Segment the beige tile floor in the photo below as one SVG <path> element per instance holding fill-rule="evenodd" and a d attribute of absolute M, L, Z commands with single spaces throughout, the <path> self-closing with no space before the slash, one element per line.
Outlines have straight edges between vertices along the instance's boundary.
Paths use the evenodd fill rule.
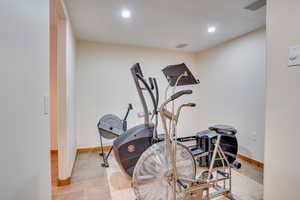
<path fill-rule="evenodd" d="M 53 186 L 52 193 L 52 200 L 134 200 L 135 198 L 130 186 L 130 181 L 121 172 L 114 159 L 110 159 L 110 168 L 102 168 L 100 158 L 97 152 L 88 152 L 86 153 L 80 153 L 73 173 L 71 185 L 60 187 Z M 248 164 L 242 161 L 243 166 L 241 169 L 233 173 L 233 186 L 234 190 L 242 199 L 240 200 L 262 200 L 263 190 L 262 192 L 263 170 L 254 166 Z"/>
<path fill-rule="evenodd" d="M 244 167 L 240 170 L 233 170 L 232 177 L 232 191 L 237 200 L 262 200 L 263 194 L 263 185 L 257 181 L 262 181 L 259 176 L 259 172 L 263 170 L 251 166 L 243 162 Z M 135 196 L 130 186 L 130 180 L 126 179 L 126 178 L 121 171 L 116 161 L 112 158 L 110 161 L 110 167 L 106 171 L 112 200 L 134 200 Z M 211 200 L 229 200 L 223 196 L 216 198 Z M 197 171 L 199 172 L 204 169 L 199 168 Z M 214 192 L 212 188 L 210 192 Z"/>

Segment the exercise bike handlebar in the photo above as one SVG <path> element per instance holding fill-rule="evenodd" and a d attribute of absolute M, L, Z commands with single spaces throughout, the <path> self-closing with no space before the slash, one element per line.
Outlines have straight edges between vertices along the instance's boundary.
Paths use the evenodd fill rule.
<path fill-rule="evenodd" d="M 174 94 L 161 105 L 159 110 L 165 109 L 164 108 L 165 106 L 172 101 L 173 101 L 182 96 L 182 95 L 191 94 L 192 94 L 192 90 L 181 90 L 183 91 L 179 91 Z M 183 105 L 186 106 L 193 107 L 197 105 L 193 103 L 188 103 L 190 104 L 183 104 L 182 107 Z"/>
<path fill-rule="evenodd" d="M 186 104 L 183 104 L 184 107 L 195 107 L 197 105 L 194 103 L 190 103 Z"/>
<path fill-rule="evenodd" d="M 182 95 L 191 94 L 193 93 L 192 90 L 182 90 L 177 92 L 171 96 L 171 101 L 172 101 L 182 96 Z"/>
<path fill-rule="evenodd" d="M 164 110 L 162 110 L 165 116 L 166 117 L 171 120 L 179 121 L 178 120 L 180 112 L 183 107 L 194 107 L 197 105 L 193 103 L 187 103 L 189 104 L 184 104 L 180 105 L 177 111 L 177 114 L 175 115 L 165 108 L 162 109 Z"/>
<path fill-rule="evenodd" d="M 130 110 L 134 109 L 133 108 L 132 104 L 129 104 L 127 110 L 127 111 L 124 117 L 123 122 L 123 131 L 125 132 L 127 129 L 127 120 Z"/>
<path fill-rule="evenodd" d="M 127 112 L 126 113 L 124 117 L 123 121 L 126 121 L 129 114 L 130 110 L 134 109 L 133 108 L 132 104 L 128 104 Z"/>
<path fill-rule="evenodd" d="M 180 114 L 181 111 L 183 107 L 194 107 L 197 105 L 194 103 L 186 103 L 188 104 L 184 104 L 180 105 L 178 109 L 177 110 L 176 115 L 177 121 L 176 119 L 176 124 L 177 124 Z"/>

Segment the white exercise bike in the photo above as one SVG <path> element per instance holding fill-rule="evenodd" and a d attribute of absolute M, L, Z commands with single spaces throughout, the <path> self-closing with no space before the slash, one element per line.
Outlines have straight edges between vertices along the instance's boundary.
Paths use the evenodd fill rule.
<path fill-rule="evenodd" d="M 164 137 L 163 141 L 154 144 L 147 149 L 140 157 L 135 167 L 133 174 L 132 184 L 137 200 L 208 200 L 222 195 L 230 199 L 235 199 L 232 194 L 231 189 L 231 180 L 232 176 L 231 169 L 234 165 L 227 160 L 230 155 L 226 155 L 221 147 L 220 142 L 223 135 L 229 136 L 233 135 L 237 132 L 233 127 L 225 126 L 214 126 L 209 129 L 214 131 L 218 134 L 214 142 L 214 149 L 212 153 L 212 158 L 208 168 L 197 169 L 195 160 L 189 149 L 184 144 L 177 142 L 177 133 L 176 128 L 182 108 L 187 107 L 195 107 L 194 103 L 184 104 L 180 105 L 175 113 L 174 104 L 175 100 L 184 95 L 192 94 L 192 90 L 183 90 L 175 93 L 177 85 L 189 85 L 193 84 L 197 81 L 191 73 L 189 69 L 184 65 L 169 66 L 170 68 L 164 71 L 169 83 L 173 88 L 173 93 L 160 107 L 159 111 L 164 131 Z M 215 168 L 215 162 L 217 159 L 221 161 L 222 165 Z M 171 103 L 171 111 L 167 111 L 167 105 Z M 202 156 L 207 156 L 210 152 L 203 152 Z M 196 172 L 201 170 L 201 173 Z"/>

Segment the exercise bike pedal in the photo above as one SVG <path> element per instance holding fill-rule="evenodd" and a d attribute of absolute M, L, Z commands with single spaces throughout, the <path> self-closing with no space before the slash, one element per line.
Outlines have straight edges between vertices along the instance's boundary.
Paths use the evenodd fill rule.
<path fill-rule="evenodd" d="M 177 183 L 178 184 L 183 188 L 186 189 L 188 188 L 188 185 L 187 185 L 180 180 L 178 178 Z"/>

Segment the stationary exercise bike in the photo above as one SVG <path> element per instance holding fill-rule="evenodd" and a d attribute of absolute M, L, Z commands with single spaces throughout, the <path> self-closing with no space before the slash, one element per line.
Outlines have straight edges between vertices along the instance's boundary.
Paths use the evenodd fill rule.
<path fill-rule="evenodd" d="M 98 129 L 100 137 L 101 151 L 100 156 L 101 156 L 103 160 L 102 167 L 106 167 L 105 168 L 109 167 L 108 159 L 111 153 L 112 149 L 112 146 L 109 150 L 108 154 L 107 155 L 104 151 L 103 144 L 103 138 L 110 140 L 114 139 L 118 137 L 124 133 L 127 129 L 127 118 L 129 114 L 129 112 L 133 109 L 132 104 L 128 104 L 128 106 L 127 111 L 122 121 L 118 116 L 111 114 L 107 114 L 100 118 L 100 119 L 97 124 Z"/>
<path fill-rule="evenodd" d="M 176 87 L 180 85 L 189 85 L 195 82 L 193 76 L 185 66 L 172 68 L 172 73 L 167 74 L 169 85 L 174 87 L 172 95 L 164 101 L 159 110 L 164 131 L 165 136 L 163 141 L 154 144 L 145 150 L 136 164 L 133 174 L 132 182 L 134 191 L 138 200 L 208 200 L 223 195 L 231 200 L 236 199 L 231 192 L 231 167 L 238 165 L 228 159 L 231 155 L 226 155 L 220 144 L 222 137 L 233 137 L 236 133 L 236 129 L 232 127 L 223 125 L 212 126 L 209 129 L 217 134 L 217 136 L 213 143 L 214 147 L 211 161 L 208 169 L 204 169 L 196 178 L 196 163 L 190 149 L 178 141 L 177 136 L 177 124 L 182 108 L 189 107 L 195 107 L 194 103 L 183 104 L 179 106 L 176 113 L 174 109 L 174 101 L 184 95 L 192 94 L 192 90 L 183 90 L 175 93 Z M 215 162 L 217 158 L 222 162 L 222 167 L 215 167 Z M 171 111 L 167 111 L 167 105 L 172 102 Z M 207 156 L 207 152 L 203 152 L 203 156 Z M 169 124 L 167 121 L 169 118 Z"/>

